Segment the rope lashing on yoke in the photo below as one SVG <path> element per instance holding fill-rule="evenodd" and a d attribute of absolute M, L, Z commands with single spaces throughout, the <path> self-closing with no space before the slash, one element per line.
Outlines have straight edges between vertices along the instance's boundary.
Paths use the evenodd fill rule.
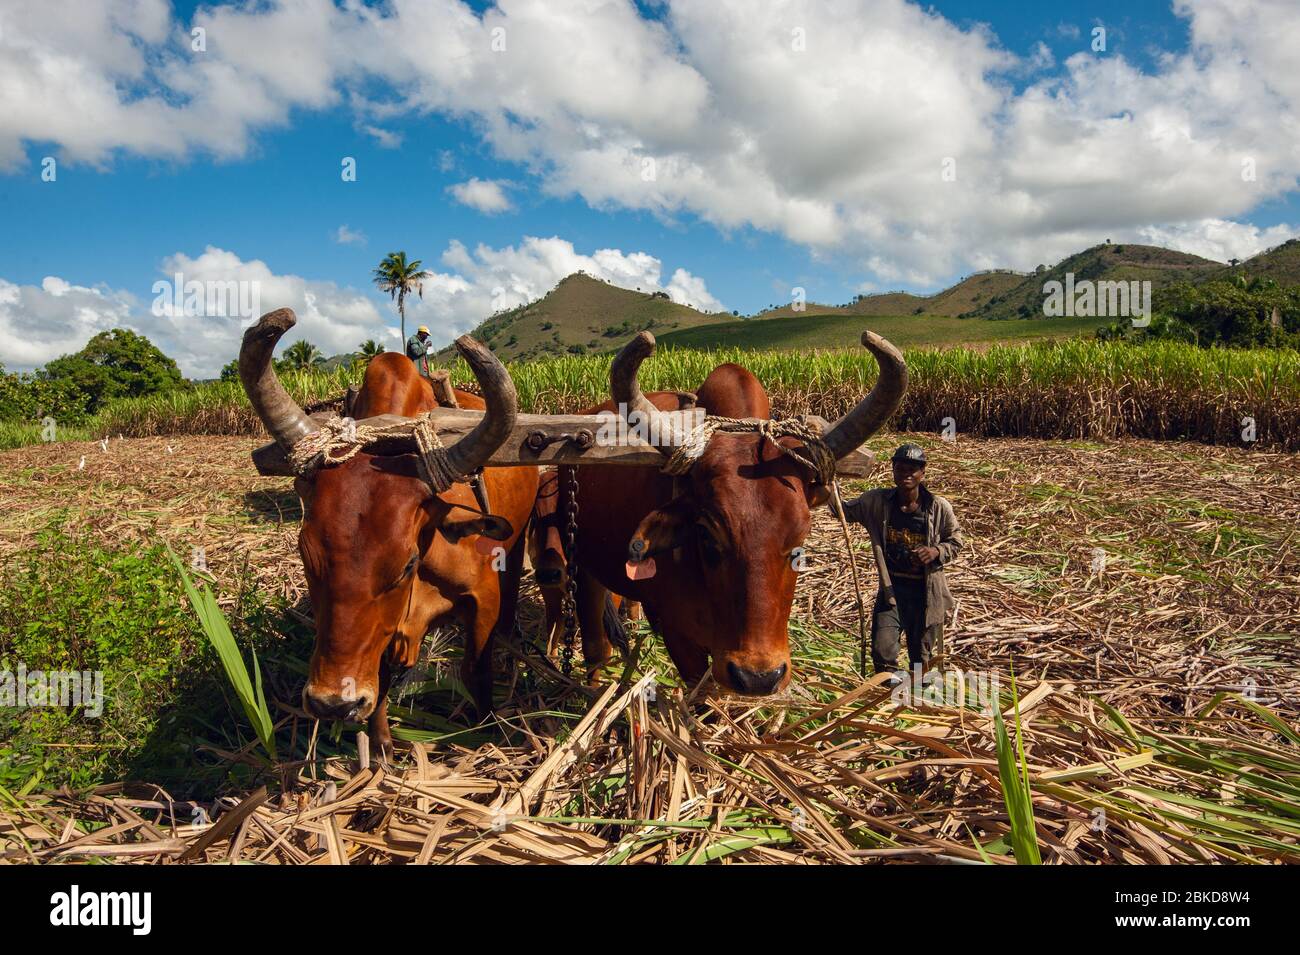
<path fill-rule="evenodd" d="M 447 450 L 442 444 L 431 419 L 428 411 L 409 422 L 383 426 L 372 426 L 334 416 L 322 424 L 319 430 L 299 440 L 287 454 L 295 474 L 308 478 L 320 468 L 342 464 L 354 457 L 366 445 L 384 438 L 414 436 L 418 450 L 416 457 L 421 477 L 437 493 L 443 493 L 463 478 L 454 472 L 447 459 Z"/>
<path fill-rule="evenodd" d="M 687 435 L 683 442 L 675 449 L 662 469 L 663 473 L 675 476 L 684 476 L 702 455 L 714 433 L 756 433 L 769 441 L 782 453 L 809 468 L 816 476 L 818 482 L 829 486 L 835 479 L 836 458 L 823 440 L 819 429 L 797 419 L 769 420 L 750 420 L 710 415 Z M 779 438 L 791 437 L 802 441 L 808 457 L 780 443 Z"/>

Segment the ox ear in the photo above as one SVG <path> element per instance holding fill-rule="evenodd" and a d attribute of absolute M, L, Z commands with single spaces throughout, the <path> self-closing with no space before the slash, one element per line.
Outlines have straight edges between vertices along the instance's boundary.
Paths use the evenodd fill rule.
<path fill-rule="evenodd" d="M 628 564 L 629 572 L 638 565 L 652 560 L 654 555 L 671 551 L 687 542 L 694 518 L 694 506 L 687 495 L 679 495 L 663 507 L 650 512 L 642 521 L 634 533 L 628 547 Z M 652 563 L 646 569 L 651 571 L 643 576 L 653 574 Z"/>
<path fill-rule="evenodd" d="M 439 523 L 437 529 L 449 542 L 455 544 L 467 537 L 478 535 L 491 540 L 502 541 L 509 539 L 513 532 L 512 524 L 504 518 L 490 514 L 486 515 L 454 508 Z"/>
<path fill-rule="evenodd" d="M 300 499 L 302 507 L 304 521 L 310 515 L 312 502 L 314 495 L 314 482 L 306 478 L 300 476 L 295 478 L 294 483 L 294 488 Z"/>

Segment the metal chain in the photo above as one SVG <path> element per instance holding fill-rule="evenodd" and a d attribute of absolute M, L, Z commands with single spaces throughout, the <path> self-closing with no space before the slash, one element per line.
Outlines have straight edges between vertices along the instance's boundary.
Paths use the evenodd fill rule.
<path fill-rule="evenodd" d="M 576 604 L 577 598 L 576 541 L 578 510 L 577 495 L 578 486 L 577 467 L 570 466 L 567 471 L 565 510 L 566 515 L 565 538 L 566 580 L 562 601 L 562 618 L 564 627 L 561 657 L 562 674 L 570 676 L 577 632 Z"/>

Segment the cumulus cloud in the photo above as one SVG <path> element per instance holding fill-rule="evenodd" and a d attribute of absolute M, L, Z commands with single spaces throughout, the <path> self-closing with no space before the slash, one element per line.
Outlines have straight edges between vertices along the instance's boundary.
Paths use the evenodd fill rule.
<path fill-rule="evenodd" d="M 75 285 L 59 277 L 47 276 L 40 286 L 19 285 L 0 278 L 0 362 L 10 371 L 30 370 L 64 354 L 78 350 L 95 334 L 117 327 L 131 327 L 130 317 L 137 304 L 134 298 L 124 291 Z"/>
<path fill-rule="evenodd" d="M 1209 219 L 1196 222 L 1144 227 L 1136 231 L 1144 244 L 1161 246 L 1223 262 L 1234 259 L 1243 260 L 1280 244 L 1300 233 L 1300 226 L 1280 224 L 1266 228 L 1260 228 L 1251 224 L 1219 219 Z"/>
<path fill-rule="evenodd" d="M 293 274 L 276 274 L 266 263 L 258 259 L 244 260 L 234 252 L 210 246 L 194 257 L 178 252 L 163 261 L 159 282 L 169 283 L 165 289 L 156 284 L 148 313 L 136 319 L 148 336 L 166 353 L 175 358 L 186 376 L 199 377 L 210 376 L 237 355 L 243 330 L 263 313 L 279 307 L 292 307 L 299 321 L 281 342 L 286 344 L 301 339 L 309 340 L 328 355 L 354 351 L 367 338 L 386 339 L 392 348 L 400 335 L 367 294 L 326 281 L 310 280 Z M 201 315 L 174 308 L 178 288 L 183 291 L 193 281 L 206 288 L 222 289 L 234 281 L 242 304 L 251 303 L 244 313 L 227 314 L 206 307 Z"/>
<path fill-rule="evenodd" d="M 480 13 L 461 0 L 396 0 L 383 6 L 308 0 L 277 4 L 201 7 L 189 24 L 176 23 L 165 0 L 52 1 L 38 5 L 0 0 L 0 166 L 21 163 L 27 143 L 52 142 L 70 160 L 107 164 L 117 149 L 150 156 L 245 156 L 257 132 L 285 124 L 299 111 L 361 106 L 339 90 L 380 86 L 389 93 L 383 106 L 366 105 L 366 122 L 435 114 L 471 122 L 496 159 L 517 163 L 549 194 L 580 197 L 596 208 L 644 210 L 667 220 L 695 216 L 724 230 L 751 227 L 779 234 L 821 256 L 847 257 L 882 281 L 930 282 L 992 264 L 1030 268 L 1106 238 L 1136 242 L 1151 226 L 1176 229 L 1187 243 L 1213 248 L 1220 226 L 1296 189 L 1300 168 L 1299 8 L 1290 0 L 1174 0 L 1174 12 L 1188 22 L 1191 45 L 1144 70 L 1120 53 L 1081 51 L 1055 64 L 1044 46 L 1018 59 L 982 25 L 959 27 L 932 9 L 898 0 L 666 1 L 661 18 L 647 19 L 630 0 L 557 4 L 536 0 L 504 0 Z M 485 211 L 500 211 L 507 197 L 471 180 L 458 186 Z M 207 52 L 189 50 L 189 26 L 207 30 Z M 1028 75 L 1036 80 L 1023 89 L 1010 80 Z"/>
<path fill-rule="evenodd" d="M 467 181 L 451 185 L 446 189 L 456 201 L 485 214 L 495 214 L 509 211 L 514 207 L 504 189 L 507 184 L 499 180 L 485 180 L 473 177 Z"/>
<path fill-rule="evenodd" d="M 188 378 L 212 377 L 237 354 L 244 329 L 263 313 L 279 307 L 291 307 L 299 319 L 281 346 L 305 338 L 328 355 L 354 351 L 362 340 L 373 338 L 396 350 L 401 347 L 396 310 L 380 306 L 374 293 L 275 271 L 261 259 L 244 259 L 232 251 L 210 246 L 194 257 L 180 251 L 166 258 L 147 297 L 109 288 L 80 286 L 59 277 L 47 277 L 40 287 L 18 285 L 0 278 L 0 362 L 10 370 L 29 370 L 59 356 L 79 350 L 97 332 L 120 326 L 139 331 L 175 360 Z M 649 253 L 602 249 L 585 256 L 566 239 L 527 237 L 517 245 L 494 248 L 483 244 L 472 249 L 454 240 L 441 256 L 442 265 L 424 284 L 423 296 L 407 300 L 408 327 L 427 323 L 439 345 L 467 331 L 494 313 L 541 298 L 566 276 L 580 270 L 621 287 L 666 291 L 673 300 L 710 312 L 723 306 L 708 290 L 704 280 L 678 267 L 664 285 L 662 261 Z"/>
<path fill-rule="evenodd" d="M 274 273 L 262 260 L 243 260 L 233 252 L 209 246 L 197 257 L 178 252 L 166 259 L 148 296 L 136 296 L 122 290 L 77 285 L 57 276 L 46 277 L 40 287 L 19 285 L 0 278 L 0 360 L 9 370 L 29 370 L 59 356 L 80 350 L 94 334 L 117 327 L 128 328 L 145 335 L 166 354 L 175 359 L 186 377 L 214 377 L 222 366 L 237 356 L 243 330 L 264 311 L 286 306 L 294 309 L 299 321 L 283 342 L 308 339 L 328 354 L 351 352 L 366 338 L 385 338 L 395 347 L 399 334 L 367 295 L 327 282 Z"/>

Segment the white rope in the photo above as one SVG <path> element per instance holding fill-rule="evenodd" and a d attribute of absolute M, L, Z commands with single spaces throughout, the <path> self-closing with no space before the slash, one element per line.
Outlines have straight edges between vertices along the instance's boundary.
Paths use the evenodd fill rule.
<path fill-rule="evenodd" d="M 450 466 L 446 450 L 437 434 L 430 413 L 426 412 L 413 420 L 385 426 L 362 425 L 349 418 L 332 417 L 321 425 L 319 430 L 299 440 L 289 452 L 288 457 L 295 474 L 308 478 L 321 468 L 339 465 L 351 459 L 367 445 L 384 438 L 414 436 L 418 450 L 417 461 L 421 476 L 437 493 L 444 493 L 460 478 Z"/>
<path fill-rule="evenodd" d="M 797 419 L 774 420 L 750 420 L 709 415 L 700 425 L 696 426 L 676 449 L 662 469 L 664 473 L 675 476 L 685 475 L 702 455 L 714 433 L 756 433 L 773 444 L 781 452 L 809 468 L 819 483 L 830 484 L 835 476 L 835 457 L 823 440 L 819 430 Z M 808 456 L 781 444 L 779 438 L 792 437 L 803 442 Z"/>

